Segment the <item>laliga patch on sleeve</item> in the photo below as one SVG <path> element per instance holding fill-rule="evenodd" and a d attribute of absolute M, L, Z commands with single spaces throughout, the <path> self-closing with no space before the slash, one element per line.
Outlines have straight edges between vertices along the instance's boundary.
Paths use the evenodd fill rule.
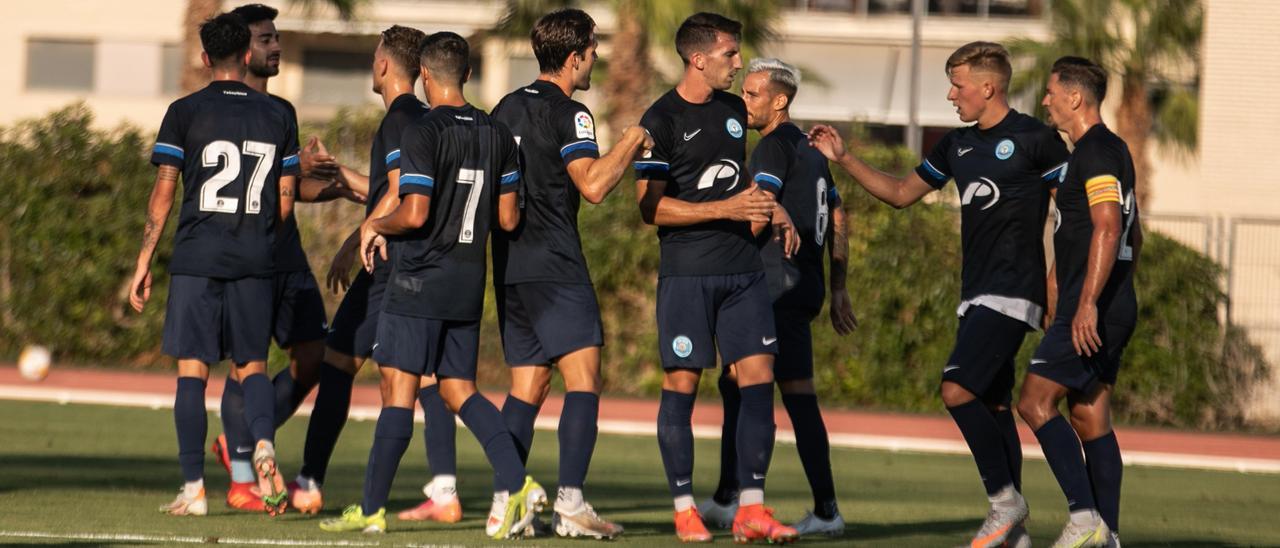
<path fill-rule="evenodd" d="M 594 123 L 590 114 L 582 110 L 575 115 L 575 128 L 577 138 L 584 139 L 595 139 L 594 128 Z"/>

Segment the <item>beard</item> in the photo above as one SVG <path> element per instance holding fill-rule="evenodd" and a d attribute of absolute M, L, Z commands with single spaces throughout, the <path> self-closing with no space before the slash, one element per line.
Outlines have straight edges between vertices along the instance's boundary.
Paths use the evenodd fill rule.
<path fill-rule="evenodd" d="M 260 64 L 251 62 L 248 68 L 250 73 L 257 77 L 268 78 L 277 76 L 279 72 L 279 65 L 271 66 L 264 62 Z"/>

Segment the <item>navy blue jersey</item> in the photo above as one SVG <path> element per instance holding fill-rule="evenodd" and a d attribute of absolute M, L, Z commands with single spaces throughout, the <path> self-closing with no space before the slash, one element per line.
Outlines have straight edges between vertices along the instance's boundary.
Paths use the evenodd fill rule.
<path fill-rule="evenodd" d="M 434 108 L 406 131 L 401 142 L 400 195 L 421 194 L 430 197 L 430 213 L 425 225 L 409 234 L 393 238 L 396 251 L 384 305 L 385 311 L 408 316 L 455 321 L 475 321 L 481 318 L 486 274 L 486 244 L 491 227 L 495 222 L 499 194 L 515 191 L 520 177 L 514 139 L 507 127 L 493 122 L 486 113 L 470 105 L 458 107 L 444 106 Z"/>
<path fill-rule="evenodd" d="M 940 190 L 953 177 L 960 195 L 963 262 L 961 296 L 963 302 L 983 294 L 1022 299 L 1043 307 L 1046 301 L 1043 232 L 1048 210 L 1050 184 L 1058 178 L 1068 156 L 1065 144 L 1056 131 L 1034 118 L 1011 110 L 1001 122 L 986 130 L 971 126 L 953 129 L 936 145 L 916 171 L 925 182 Z"/>
<path fill-rule="evenodd" d="M 406 129 L 416 123 L 428 110 L 427 106 L 412 93 L 405 93 L 395 98 L 390 105 L 371 143 L 368 194 L 366 216 L 371 214 L 388 189 L 388 172 L 400 169 L 401 147 L 401 139 Z"/>
<path fill-rule="evenodd" d="M 181 168 L 184 189 L 170 272 L 176 274 L 228 279 L 271 276 L 275 271 L 276 240 L 279 223 L 279 177 L 299 174 L 297 131 L 293 116 L 279 103 L 239 82 L 216 80 L 203 89 L 171 103 L 161 125 L 151 158 L 152 164 Z"/>
<path fill-rule="evenodd" d="M 776 299 L 775 304 L 781 307 L 809 310 L 820 310 L 825 296 L 825 279 L 823 271 L 823 251 L 831 229 L 830 208 L 839 207 L 841 202 L 825 157 L 810 145 L 806 134 L 793 124 L 785 122 L 761 139 L 752 153 L 750 167 L 752 178 L 761 188 L 773 191 L 793 222 L 801 241 L 800 249 L 791 260 L 800 275 L 796 285 Z M 774 269 L 766 268 L 766 274 L 771 278 L 784 275 Z M 779 246 L 770 236 L 765 246 Z"/>
<path fill-rule="evenodd" d="M 522 183 L 522 222 L 515 232 L 496 232 L 493 240 L 495 283 L 508 284 L 531 282 L 591 283 L 582 251 L 577 219 L 580 203 L 580 194 L 565 167 L 578 158 L 599 158 L 593 115 L 585 106 L 565 95 L 558 86 L 548 81 L 539 80 L 507 95 L 494 110 L 492 116 L 512 130 L 518 145 Z"/>
<path fill-rule="evenodd" d="M 276 243 L 275 272 L 290 272 L 309 271 L 310 267 L 304 250 L 302 246 L 295 216 L 290 216 L 282 222 L 276 236 Z M 298 128 L 296 109 L 287 99 L 274 95 L 269 95 L 287 110 L 293 127 Z M 295 141 L 300 142 L 295 134 Z"/>
<path fill-rule="evenodd" d="M 1057 219 L 1054 236 L 1056 271 L 1059 293 L 1058 314 L 1069 316 L 1075 313 L 1086 274 L 1089 250 L 1094 228 L 1090 211 L 1092 205 L 1110 201 L 1119 203 L 1122 214 L 1122 233 L 1119 243 L 1116 260 L 1097 302 L 1100 316 L 1111 323 L 1133 324 L 1136 320 L 1136 298 L 1133 285 L 1133 263 L 1137 259 L 1132 228 L 1138 224 L 1138 209 L 1134 192 L 1135 171 L 1133 161 L 1126 143 L 1101 123 L 1088 130 L 1076 144 L 1056 193 Z"/>
<path fill-rule="evenodd" d="M 741 173 L 745 167 L 745 105 L 739 96 L 717 90 L 709 102 L 702 104 L 690 104 L 673 89 L 662 96 L 644 114 L 640 123 L 654 139 L 654 148 L 635 164 L 638 178 L 665 182 L 665 196 L 688 202 L 707 202 L 726 199 L 746 189 L 750 183 Z M 661 249 L 660 276 L 719 275 L 760 271 L 763 265 L 748 221 L 717 220 L 688 226 L 658 228 Z"/>

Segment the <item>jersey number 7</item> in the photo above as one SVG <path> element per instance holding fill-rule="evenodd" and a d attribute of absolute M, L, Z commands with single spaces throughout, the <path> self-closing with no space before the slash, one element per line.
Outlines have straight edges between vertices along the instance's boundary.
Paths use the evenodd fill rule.
<path fill-rule="evenodd" d="M 199 207 L 201 211 L 235 214 L 240 202 L 239 198 L 223 197 L 218 195 L 218 191 L 235 181 L 241 175 L 241 149 L 229 141 L 220 140 L 209 143 L 202 151 L 202 165 L 208 169 L 223 164 L 223 168 L 201 185 Z M 245 213 L 250 214 L 257 214 L 261 212 L 261 194 L 264 188 L 267 176 L 274 165 L 277 145 L 254 141 L 243 141 L 243 153 L 257 157 L 257 161 L 247 187 Z"/>

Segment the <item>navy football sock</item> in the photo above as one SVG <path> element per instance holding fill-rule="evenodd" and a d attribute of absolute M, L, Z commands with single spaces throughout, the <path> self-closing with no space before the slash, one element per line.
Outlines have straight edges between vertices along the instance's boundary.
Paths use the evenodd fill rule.
<path fill-rule="evenodd" d="M 242 385 L 237 381 L 228 377 L 224 385 L 221 403 L 221 420 L 227 444 L 227 451 L 232 461 L 249 463 L 255 443 L 249 430 L 244 411 L 244 395 Z"/>
<path fill-rule="evenodd" d="M 173 416 L 178 440 L 178 455 L 184 481 L 191 482 L 203 479 L 204 453 L 204 444 L 207 434 L 208 425 L 204 399 L 205 393 L 205 382 L 199 378 L 189 377 L 178 377 Z"/>
<path fill-rule="evenodd" d="M 323 484 L 331 456 L 347 420 L 351 400 L 353 379 L 352 375 L 327 363 L 321 365 L 317 397 L 308 426 L 301 474 Z"/>
<path fill-rule="evenodd" d="M 833 518 L 837 508 L 831 464 L 828 434 L 818 403 L 817 396 L 813 394 L 789 394 L 783 393 L 782 399 L 794 429 L 797 448 L 803 468 L 810 485 L 814 501 L 814 514 L 821 519 L 828 520 Z"/>
<path fill-rule="evenodd" d="M 694 464 L 694 453 L 691 421 L 695 395 L 663 390 L 661 396 L 657 420 L 658 443 L 671 493 L 674 497 L 693 496 L 692 475 Z"/>
<path fill-rule="evenodd" d="M 1113 532 L 1119 532 L 1119 510 L 1123 469 L 1123 461 L 1114 431 L 1104 436 L 1083 443 L 1088 474 L 1098 512 Z"/>
<path fill-rule="evenodd" d="M 558 436 L 560 447 L 559 472 L 559 487 L 583 488 L 597 439 L 598 431 L 599 396 L 590 392 L 575 392 L 566 392 L 558 429 Z"/>
<path fill-rule="evenodd" d="M 1015 490 L 1021 492 L 1021 477 L 1023 456 L 1016 422 L 1012 409 L 1005 409 L 991 411 L 1001 432 L 1005 448 L 1006 459 L 1008 463 L 1010 474 Z"/>
<path fill-rule="evenodd" d="M 763 489 L 770 462 L 775 439 L 776 426 L 774 421 L 773 406 L 774 384 L 769 382 L 739 388 L 742 395 L 737 435 L 738 471 L 738 482 L 741 489 Z"/>
<path fill-rule="evenodd" d="M 1045 423 L 1035 432 L 1050 467 L 1067 499 L 1070 511 L 1095 509 L 1096 505 L 1083 458 L 1080 441 L 1066 419 L 1056 414 L 1052 419 Z"/>
<path fill-rule="evenodd" d="M 429 468 L 433 475 L 456 475 L 456 424 L 455 415 L 448 409 L 439 393 L 438 384 L 420 388 L 418 395 L 419 402 L 423 410 L 425 424 L 424 433 L 426 455 Z"/>
<path fill-rule="evenodd" d="M 948 409 L 969 447 L 981 476 L 988 496 L 994 495 L 1013 482 L 1006 452 L 1004 437 L 996 420 L 983 402 L 976 399 Z"/>
<path fill-rule="evenodd" d="M 372 515 L 385 506 L 399 463 L 411 440 L 413 427 L 413 409 L 398 407 L 384 407 L 381 411 L 376 425 L 374 442 L 368 459 L 362 504 L 362 509 L 365 516 Z"/>
<path fill-rule="evenodd" d="M 741 394 L 735 380 L 722 374 L 717 382 L 721 394 L 723 409 L 722 434 L 720 445 L 720 473 L 719 482 L 713 498 L 719 505 L 731 505 L 737 498 L 739 488 L 737 477 L 737 432 L 741 402 Z"/>
<path fill-rule="evenodd" d="M 286 368 L 278 373 L 272 380 L 274 391 L 274 415 L 276 429 L 292 417 L 308 394 L 299 390 L 290 370 Z"/>
<path fill-rule="evenodd" d="M 534 436 L 534 425 L 539 411 L 539 407 L 508 394 L 501 411 L 506 428 L 511 434 L 522 463 L 527 463 L 529 453 Z"/>
<path fill-rule="evenodd" d="M 474 393 L 466 400 L 459 410 L 458 415 L 480 443 L 494 471 L 494 491 L 507 491 L 513 494 L 522 489 L 526 472 L 511 436 L 503 424 L 502 415 L 494 405 L 478 393 Z"/>
<path fill-rule="evenodd" d="M 251 434 L 255 442 L 264 440 L 273 442 L 275 429 L 274 412 L 274 390 L 271 382 L 265 374 L 252 374 L 242 379 L 241 384 L 245 394 L 245 417 Z"/>

